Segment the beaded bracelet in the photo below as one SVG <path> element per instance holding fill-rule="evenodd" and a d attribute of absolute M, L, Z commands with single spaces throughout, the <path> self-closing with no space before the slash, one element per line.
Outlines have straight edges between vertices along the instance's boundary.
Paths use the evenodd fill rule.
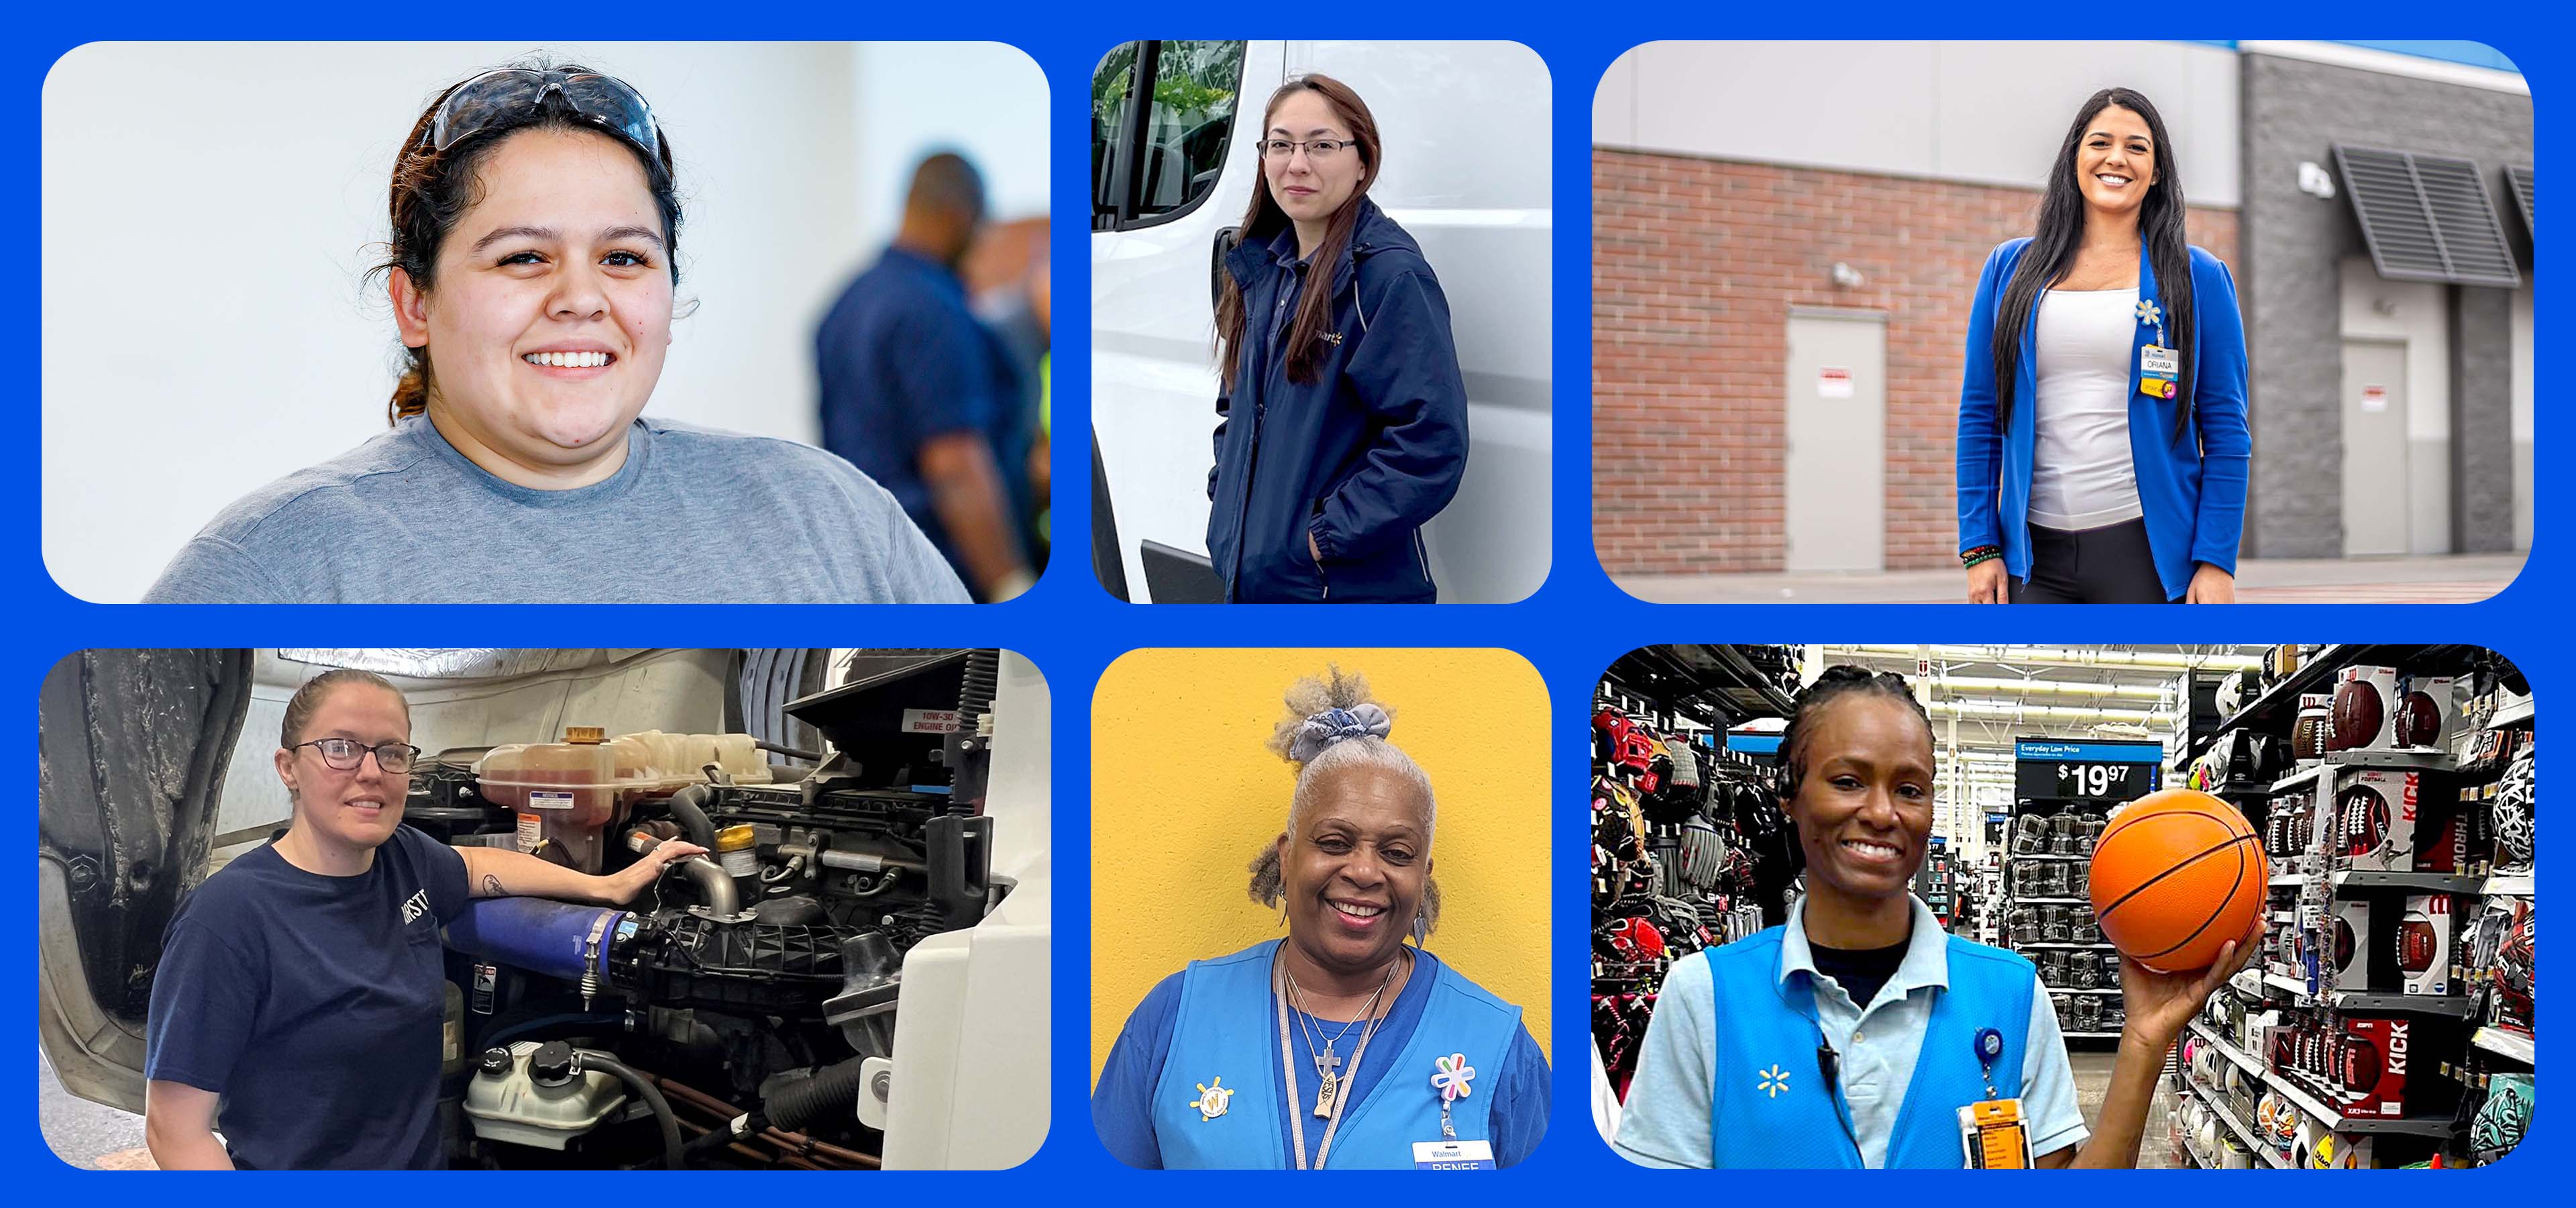
<path fill-rule="evenodd" d="M 1994 560 L 2002 556 L 2000 551 L 1992 548 L 1979 549 L 1963 555 L 1963 567 L 1971 568 L 1984 562 Z"/>

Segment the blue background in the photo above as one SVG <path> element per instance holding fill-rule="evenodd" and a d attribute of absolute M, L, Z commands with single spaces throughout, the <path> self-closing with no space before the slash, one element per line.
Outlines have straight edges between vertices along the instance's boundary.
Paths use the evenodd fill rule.
<path fill-rule="evenodd" d="M 1590 547 L 1589 366 L 1590 100 L 1604 68 L 1634 44 L 1665 38 L 2141 38 L 2197 33 L 2433 32 L 2483 40 L 2525 70 L 2536 96 L 2554 96 L 2562 6 L 2303 5 L 2199 1 L 2104 5 L 1851 3 L 1830 7 L 1389 2 L 1246 14 L 1009 1 L 916 12 L 862 5 L 713 6 L 642 0 L 609 7 L 349 9 L 303 1 L 254 10 L 154 3 L 21 15 L 8 41 L 10 89 L 0 95 L 0 229 L 31 259 L 38 247 L 39 87 L 54 59 L 92 39 L 517 38 L 531 47 L 594 37 L 1007 40 L 1032 54 L 1051 79 L 1056 331 L 1056 559 L 1039 587 L 998 607 L 102 606 L 71 599 L 44 572 L 38 545 L 38 442 L 22 440 L 16 580 L 5 621 L 25 701 L 61 655 L 84 646 L 1007 646 L 1033 657 L 1054 689 L 1057 922 L 1052 1068 L 974 1095 L 1051 1095 L 1054 1132 L 1036 1159 L 1007 1174 L 852 1174 L 805 1194 L 1023 1197 L 1070 1205 L 1162 1198 L 1232 1205 L 1299 1194 L 1276 1175 L 1132 1172 L 1105 1155 L 1089 1128 L 1089 696 L 1102 669 L 1123 651 L 1144 646 L 1489 646 L 1515 649 L 1543 674 L 1555 705 L 1552 772 L 1562 804 L 1554 834 L 1555 1109 L 1548 1142 L 1532 1160 L 1462 1192 L 1507 1203 L 1668 1195 L 1969 1195 L 1963 1174 L 1738 1172 L 1668 1181 L 1614 1158 L 1589 1120 L 1586 994 L 1588 699 L 1601 670 L 1632 647 L 1665 642 L 2048 643 L 2474 642 L 2504 650 L 2553 696 L 2564 666 L 2560 569 L 2548 559 L 2563 500 L 2542 463 L 2531 569 L 2496 599 L 2477 605 L 1982 610 L 1928 605 L 1650 606 L 1626 597 L 1601 571 Z M 1554 74 L 1555 204 L 1555 569 L 1535 597 L 1515 605 L 1317 609 L 1121 606 L 1088 571 L 1087 86 L 1097 58 L 1119 40 L 1243 35 L 1518 39 L 1541 52 Z M 132 234 L 166 248 L 166 277 L 134 283 L 123 313 L 44 315 L 25 262 L 0 307 L 13 358 L 11 406 L 32 426 L 38 419 L 39 321 L 116 325 L 146 354 L 155 326 L 181 323 L 233 273 L 258 272 L 262 253 L 189 226 L 189 193 L 262 187 L 259 180 L 171 180 L 169 225 Z M 460 1184 L 455 1176 L 380 1173 L 301 1176 L 394 1204 L 469 1194 L 601 1196 L 597 1175 L 528 1172 Z M 2563 1153 L 2547 1106 L 2530 1138 L 2507 1163 L 2440 1187 L 2382 1179 L 2325 1194 L 2491 1199 L 2530 1194 Z M 25 1195 L 139 1204 L 173 1187 L 68 1168 L 43 1144 L 30 1100 L 20 1100 Z M 2082 1176 L 2057 1191 L 2128 1203 L 2179 1189 L 2273 1199 L 2294 1194 L 2280 1185 L 2121 1173 Z M 1400 1175 L 1345 1174 L 1331 1186 L 1342 1195 L 1461 1194 Z M 688 1194 L 777 1196 L 776 1174 L 692 1175 Z M 297 118 L 280 113 L 170 114 L 228 139 Z M 322 1189 L 199 1182 L 175 1193 L 222 1205 Z M 2554 450 L 2555 364 L 2542 362 L 2536 440 Z M 2553 351 L 2572 334 L 2543 293 L 2538 344 Z M 672 1195 L 668 1184 L 619 1179 L 614 1196 Z M 1187 758 L 1194 718 L 1170 719 L 1175 758 Z M 18 969 L 34 965 L 32 927 L 11 933 Z M 1492 152 L 1505 158 L 1533 132 L 1496 130 Z M 33 1035 L 33 994 L 11 1010 L 16 1035 Z M 117 473 L 114 449 L 99 449 L 96 473 Z"/>

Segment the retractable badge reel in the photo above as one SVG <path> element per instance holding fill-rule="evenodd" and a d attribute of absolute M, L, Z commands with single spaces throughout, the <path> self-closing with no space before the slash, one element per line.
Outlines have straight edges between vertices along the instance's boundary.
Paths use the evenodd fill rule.
<path fill-rule="evenodd" d="M 2168 342 L 2163 315 L 2156 301 L 2140 300 L 2136 309 L 2140 322 L 2155 329 L 2155 341 L 2140 347 L 2138 391 L 2154 398 L 2168 400 L 2175 398 L 2179 391 L 2179 353 Z"/>
<path fill-rule="evenodd" d="M 1974 1038 L 1975 1052 L 1983 1077 L 1987 1098 L 1956 1110 L 1966 1167 L 1973 1169 L 2029 1169 L 2033 1163 L 2019 1098 L 2000 1098 L 1994 1086 L 1994 1064 L 2002 1056 L 2003 1044 L 1999 1030 L 1989 1027 L 1978 1030 Z"/>
<path fill-rule="evenodd" d="M 1436 1059 L 1431 1082 L 1440 1099 L 1440 1124 L 1443 1140 L 1413 1143 L 1415 1168 L 1419 1170 L 1455 1170 L 1494 1169 L 1496 1165 L 1489 1140 L 1458 1140 L 1451 1112 L 1451 1103 L 1472 1095 L 1472 1081 L 1476 1073 L 1463 1054 L 1454 1053 Z"/>

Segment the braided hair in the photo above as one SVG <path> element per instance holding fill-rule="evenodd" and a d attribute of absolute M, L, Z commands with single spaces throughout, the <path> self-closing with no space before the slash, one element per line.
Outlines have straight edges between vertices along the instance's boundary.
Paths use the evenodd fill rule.
<path fill-rule="evenodd" d="M 1785 774 L 1783 800 L 1795 799 L 1803 779 L 1806 760 L 1805 750 L 1811 715 L 1838 698 L 1855 694 L 1879 695 L 1903 701 L 1923 720 L 1928 735 L 1932 726 L 1927 712 L 1903 677 L 1891 672 L 1872 672 L 1857 666 L 1845 664 L 1831 667 L 1798 694 L 1789 722 L 1782 735 L 1780 762 Z"/>
<path fill-rule="evenodd" d="M 1314 802 L 1317 781 L 1334 769 L 1358 766 L 1382 767 L 1413 784 L 1423 800 L 1426 848 L 1436 819 L 1435 797 L 1427 774 L 1410 756 L 1390 742 L 1394 711 L 1373 698 L 1364 675 L 1343 673 L 1337 665 L 1329 665 L 1325 677 L 1302 677 L 1285 693 L 1286 710 L 1266 746 L 1298 769 L 1285 829 L 1293 834 L 1298 820 Z M 1249 898 L 1266 907 L 1278 907 L 1284 895 L 1284 878 L 1277 844 L 1265 844 L 1250 864 Z M 1440 901 L 1437 883 L 1426 878 L 1420 920 L 1422 935 L 1436 925 Z"/>

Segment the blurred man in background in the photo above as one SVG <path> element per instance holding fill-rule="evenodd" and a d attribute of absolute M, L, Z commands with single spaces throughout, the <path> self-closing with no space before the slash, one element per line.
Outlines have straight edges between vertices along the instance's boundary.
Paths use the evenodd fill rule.
<path fill-rule="evenodd" d="M 1011 599 L 1034 583 L 1021 521 L 1029 514 L 1023 473 L 1028 440 L 1021 385 L 999 340 L 972 314 L 958 268 L 985 220 L 982 176 L 964 157 L 943 152 L 926 158 L 915 170 L 898 233 L 881 258 L 852 282 L 827 314 L 816 334 L 824 443 L 887 488 L 983 601 Z"/>

